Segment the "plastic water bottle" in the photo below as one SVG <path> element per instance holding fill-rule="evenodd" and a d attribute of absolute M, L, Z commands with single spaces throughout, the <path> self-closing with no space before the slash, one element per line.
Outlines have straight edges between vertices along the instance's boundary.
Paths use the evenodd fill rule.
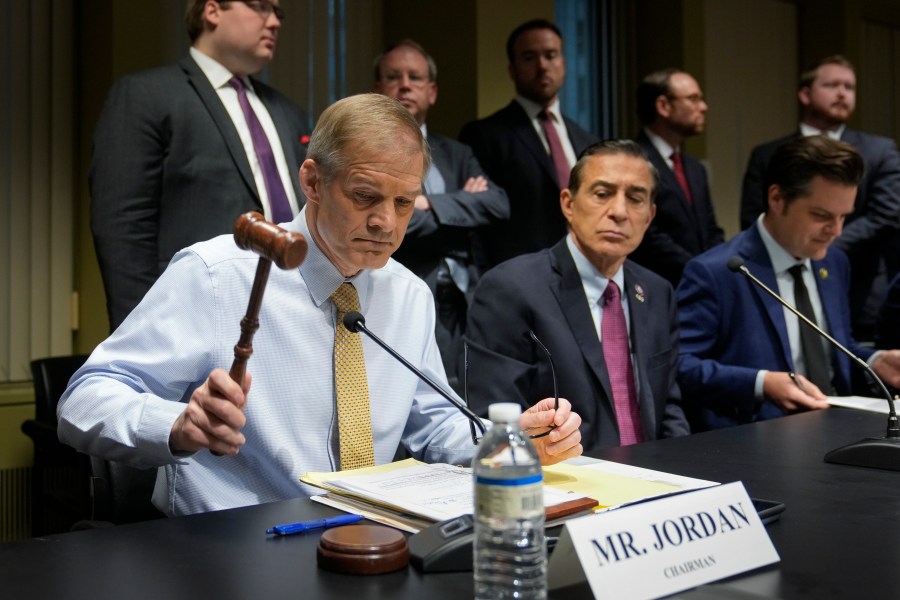
<path fill-rule="evenodd" d="M 543 479 L 539 456 L 532 442 L 519 428 L 520 405 L 513 403 L 499 403 L 489 406 L 489 418 L 494 424 L 480 444 L 472 466 L 475 484 L 474 531 L 474 579 L 476 599 L 546 599 L 546 551 L 544 537 Z"/>

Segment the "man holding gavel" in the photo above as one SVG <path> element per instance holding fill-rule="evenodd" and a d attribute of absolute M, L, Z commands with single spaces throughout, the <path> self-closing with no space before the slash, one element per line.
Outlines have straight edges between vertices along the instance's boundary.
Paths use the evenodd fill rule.
<path fill-rule="evenodd" d="M 428 150 L 417 123 L 400 103 L 380 95 L 366 94 L 341 100 L 322 113 L 300 171 L 300 185 L 309 203 L 286 228 L 302 233 L 309 243 L 307 257 L 298 269 L 271 270 L 248 371 L 241 387 L 221 367 L 230 363 L 259 257 L 238 247 L 229 235 L 183 249 L 122 327 L 96 349 L 84 367 L 75 375 L 58 408 L 60 439 L 86 453 L 142 467 L 161 467 L 153 503 L 167 515 L 179 515 L 280 500 L 317 492 L 297 480 L 303 472 L 345 469 L 389 462 L 400 444 L 421 461 L 465 463 L 474 453 L 468 419 L 374 344 L 346 330 L 340 321 L 346 312 L 360 311 L 375 331 L 434 380 L 447 382 L 434 337 L 435 306 L 427 285 L 390 258 L 402 240 L 429 162 Z M 552 399 L 544 399 L 522 415 L 522 427 L 557 425 L 550 434 L 535 441 L 545 463 L 557 462 L 581 453 L 579 419 L 564 399 L 554 411 Z"/>

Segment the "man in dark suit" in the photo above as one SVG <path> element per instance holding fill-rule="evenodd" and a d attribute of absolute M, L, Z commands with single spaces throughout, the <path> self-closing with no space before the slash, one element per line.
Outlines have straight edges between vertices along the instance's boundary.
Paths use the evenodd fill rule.
<path fill-rule="evenodd" d="M 426 125 L 427 113 L 437 100 L 437 68 L 434 61 L 421 45 L 409 39 L 390 45 L 375 61 L 375 91 L 398 100 L 409 110 L 421 127 L 430 148 L 432 163 L 424 184 L 424 193 L 416 198 L 415 209 L 403 242 L 394 257 L 427 282 L 435 298 L 437 317 L 435 333 L 450 384 L 456 387 L 455 366 L 461 351 L 469 298 L 480 274 L 473 259 L 472 239 L 476 230 L 509 219 L 509 205 L 505 192 L 486 177 L 470 148 L 454 140 L 428 130 Z"/>
<path fill-rule="evenodd" d="M 555 25 L 545 20 L 534 20 L 521 25 L 512 32 L 507 41 L 508 72 L 515 85 L 516 97 L 509 105 L 486 118 L 472 122 L 463 127 L 458 139 L 471 147 L 486 173 L 506 191 L 510 202 L 511 216 L 508 222 L 495 226 L 483 236 L 487 262 L 491 266 L 517 255 L 550 247 L 565 233 L 565 223 L 558 209 L 559 191 L 566 186 L 570 169 L 583 149 L 597 141 L 595 137 L 561 114 L 558 93 L 563 84 L 565 72 L 561 33 Z"/>
<path fill-rule="evenodd" d="M 698 83 L 692 76 L 678 69 L 670 68 L 651 73 L 643 79 L 637 90 L 637 114 L 643 125 L 643 129 L 636 139 L 660 174 L 660 186 L 656 196 L 656 215 L 638 249 L 632 254 L 631 259 L 662 276 L 677 286 L 686 263 L 695 256 L 724 241 L 724 232 L 717 224 L 710 196 L 706 170 L 700 162 L 683 150 L 682 145 L 687 138 L 702 133 L 705 126 L 705 114 L 708 107 Z"/>
<path fill-rule="evenodd" d="M 875 342 L 875 348 L 896 348 L 900 347 L 900 274 L 893 279 L 888 287 L 884 302 L 879 312 L 879 324 L 876 335 Z"/>
<path fill-rule="evenodd" d="M 705 426 L 715 428 L 773 418 L 799 411 L 827 408 L 827 396 L 867 392 L 854 381 L 859 376 L 847 356 L 836 350 L 756 284 L 728 267 L 729 259 L 740 256 L 748 271 L 858 356 L 869 361 L 873 369 L 892 386 L 900 382 L 900 349 L 873 354 L 873 350 L 858 345 L 851 334 L 848 303 L 849 265 L 844 253 L 829 246 L 841 233 L 845 217 L 851 213 L 865 163 L 853 147 L 822 135 L 794 139 L 776 149 L 767 169 L 768 209 L 762 218 L 728 242 L 689 261 L 677 291 L 681 336 L 679 379 L 685 398 L 697 404 Z"/>
<path fill-rule="evenodd" d="M 249 75 L 257 72 L 272 60 L 283 14 L 278 2 L 216 2 L 212 0 L 193 0 L 185 15 L 192 44 L 190 55 L 173 65 L 126 76 L 112 87 L 95 130 L 90 177 L 92 231 L 105 288 L 111 329 L 117 328 L 165 268 L 176 250 L 232 230 L 236 217 L 249 210 L 262 211 L 269 220 L 289 220 L 304 203 L 297 180 L 310 130 L 307 116 L 292 101 Z M 254 139 L 232 77 L 241 79 L 248 103 L 267 139 L 269 153 L 258 158 Z M 278 172 L 266 182 L 263 162 Z M 267 186 L 280 183 L 282 190 L 270 192 Z"/>
<path fill-rule="evenodd" d="M 470 310 L 466 336 L 468 344 L 468 398 L 473 408 L 484 415 L 491 402 L 516 401 L 527 407 L 535 399 L 553 394 L 557 383 L 560 397 L 566 397 L 582 418 L 582 444 L 586 450 L 689 433 L 675 378 L 678 353 L 678 332 L 673 289 L 664 279 L 626 259 L 641 240 L 656 211 L 652 199 L 659 179 L 638 145 L 630 141 L 607 141 L 587 148 L 572 171 L 570 187 L 561 191 L 560 202 L 570 233 L 550 249 L 517 257 L 487 272 L 477 287 Z M 553 357 L 555 381 L 550 362 L 541 343 Z"/>
<path fill-rule="evenodd" d="M 876 309 L 881 296 L 878 284 L 872 288 L 882 267 L 888 280 L 900 271 L 900 157 L 894 140 L 846 128 L 846 124 L 855 109 L 856 76 L 853 65 L 842 56 L 831 56 L 820 61 L 801 75 L 797 96 L 803 110 L 798 131 L 754 148 L 744 176 L 741 203 L 741 227 L 748 228 L 766 207 L 767 192 L 763 180 L 764 172 L 776 148 L 783 143 L 798 136 L 823 134 L 850 144 L 861 154 L 865 164 L 865 174 L 859 185 L 854 210 L 848 217 L 842 234 L 834 243 L 847 254 L 851 265 L 850 302 L 854 335 L 860 340 L 872 340 Z"/>

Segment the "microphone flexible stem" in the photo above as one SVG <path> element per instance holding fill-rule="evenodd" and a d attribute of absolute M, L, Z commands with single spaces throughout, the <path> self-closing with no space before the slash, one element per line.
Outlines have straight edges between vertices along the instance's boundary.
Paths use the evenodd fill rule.
<path fill-rule="evenodd" d="M 782 298 L 751 273 L 747 267 L 742 264 L 736 269 L 768 293 L 782 305 L 798 317 L 804 323 L 813 329 L 839 349 L 853 361 L 864 369 L 881 388 L 888 402 L 889 414 L 887 437 L 892 438 L 900 438 L 900 425 L 896 414 L 892 397 L 884 384 L 867 362 L 858 357 Z"/>
<path fill-rule="evenodd" d="M 360 319 L 354 325 L 356 329 L 363 332 L 386 351 L 405 366 L 418 377 L 459 410 L 478 428 L 483 437 L 486 433 L 486 429 L 483 422 L 464 404 L 455 399 L 435 382 L 412 364 L 368 329 Z"/>

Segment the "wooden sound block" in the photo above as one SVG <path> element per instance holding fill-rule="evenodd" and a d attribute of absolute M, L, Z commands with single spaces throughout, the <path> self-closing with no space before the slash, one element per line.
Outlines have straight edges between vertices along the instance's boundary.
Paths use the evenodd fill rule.
<path fill-rule="evenodd" d="M 317 551 L 317 563 L 320 568 L 341 573 L 366 575 L 392 572 L 405 568 L 409 560 L 409 551 L 405 535 L 396 529 L 379 525 L 347 525 L 328 529 L 322 534 Z"/>

